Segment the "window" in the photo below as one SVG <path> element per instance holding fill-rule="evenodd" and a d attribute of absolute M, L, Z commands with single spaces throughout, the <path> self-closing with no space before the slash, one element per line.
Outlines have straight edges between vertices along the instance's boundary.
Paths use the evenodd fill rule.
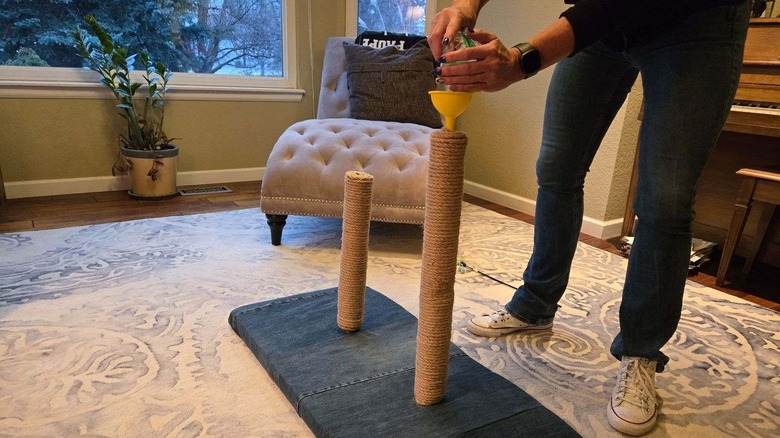
<path fill-rule="evenodd" d="M 46 96 L 51 97 L 92 97 L 106 94 L 97 82 L 95 73 L 83 68 L 84 64 L 73 46 L 71 34 L 77 25 L 87 28 L 82 19 L 84 15 L 94 15 L 120 45 L 129 46 L 132 53 L 144 48 L 153 59 L 161 61 L 177 73 L 172 84 L 171 98 L 261 100 L 299 101 L 303 90 L 292 90 L 296 86 L 294 23 L 296 0 L 142 0 L 127 2 L 97 2 L 89 0 L 5 0 L 0 13 L 0 28 L 7 30 L 0 34 L 0 97 Z"/>
<path fill-rule="evenodd" d="M 435 1 L 417 0 L 347 0 L 347 34 L 356 35 L 366 30 L 425 35 L 427 26 L 427 17 L 432 17 L 435 12 Z"/>

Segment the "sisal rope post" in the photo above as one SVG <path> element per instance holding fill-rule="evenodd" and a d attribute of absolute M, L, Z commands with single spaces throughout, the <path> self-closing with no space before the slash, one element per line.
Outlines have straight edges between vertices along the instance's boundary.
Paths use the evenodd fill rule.
<path fill-rule="evenodd" d="M 362 324 L 364 311 L 368 249 L 372 195 L 373 176 L 364 172 L 350 171 L 345 174 L 341 258 L 337 305 L 337 323 L 340 329 L 345 332 L 354 332 L 359 330 Z"/>
<path fill-rule="evenodd" d="M 459 131 L 440 130 L 432 132 L 428 176 L 426 190 L 419 319 L 417 339 L 416 367 L 414 394 L 417 405 L 429 406 L 440 402 L 444 397 L 448 372 L 456 266 L 463 192 L 464 160 L 468 140 L 465 133 Z"/>

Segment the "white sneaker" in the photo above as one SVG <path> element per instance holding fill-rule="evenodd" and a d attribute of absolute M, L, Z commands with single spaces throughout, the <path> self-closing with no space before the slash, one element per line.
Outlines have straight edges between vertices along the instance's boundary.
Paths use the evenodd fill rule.
<path fill-rule="evenodd" d="M 467 322 L 467 329 L 473 334 L 486 337 L 496 337 L 511 333 L 518 331 L 539 331 L 546 330 L 552 327 L 552 322 L 544 324 L 532 324 L 526 323 L 512 316 L 509 312 L 502 308 L 491 313 L 476 317 Z"/>
<path fill-rule="evenodd" d="M 656 361 L 651 361 L 644 358 L 623 356 L 619 370 L 616 384 L 607 411 L 608 422 L 613 428 L 627 435 L 638 436 L 646 434 L 655 426 L 657 415 L 655 380 Z"/>

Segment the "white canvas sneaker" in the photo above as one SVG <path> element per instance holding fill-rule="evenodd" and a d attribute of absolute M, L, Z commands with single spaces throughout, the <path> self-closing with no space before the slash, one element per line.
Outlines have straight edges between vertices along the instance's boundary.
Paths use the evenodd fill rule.
<path fill-rule="evenodd" d="M 617 382 L 610 400 L 607 411 L 608 422 L 613 428 L 627 435 L 640 436 L 649 432 L 655 426 L 657 415 L 655 378 L 656 362 L 644 358 L 623 356 L 617 378 Z"/>
<path fill-rule="evenodd" d="M 502 308 L 491 313 L 473 318 L 467 323 L 468 330 L 473 334 L 486 337 L 496 337 L 519 331 L 539 331 L 546 330 L 552 327 L 552 322 L 544 324 L 532 324 L 526 323 L 512 316 L 509 312 Z"/>

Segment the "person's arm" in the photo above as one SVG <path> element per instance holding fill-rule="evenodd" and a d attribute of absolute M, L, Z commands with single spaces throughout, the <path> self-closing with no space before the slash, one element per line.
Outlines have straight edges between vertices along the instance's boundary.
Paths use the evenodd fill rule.
<path fill-rule="evenodd" d="M 524 75 L 519 66 L 520 49 L 506 47 L 494 34 L 477 30 L 469 35 L 475 40 L 483 44 L 476 47 L 464 49 L 448 53 L 437 60 L 443 63 L 450 63 L 458 61 L 471 60 L 475 61 L 461 64 L 444 66 L 437 71 L 452 91 L 497 91 L 523 79 Z M 542 68 L 549 67 L 573 52 L 575 46 L 574 31 L 566 18 L 560 18 L 529 39 L 529 43 L 539 51 Z"/>
<path fill-rule="evenodd" d="M 541 69 L 546 68 L 569 56 L 575 50 L 576 40 L 574 30 L 568 19 L 562 17 L 535 35 L 530 38 L 528 42 L 539 51 L 541 60 Z M 518 48 L 514 50 L 519 53 Z"/>

